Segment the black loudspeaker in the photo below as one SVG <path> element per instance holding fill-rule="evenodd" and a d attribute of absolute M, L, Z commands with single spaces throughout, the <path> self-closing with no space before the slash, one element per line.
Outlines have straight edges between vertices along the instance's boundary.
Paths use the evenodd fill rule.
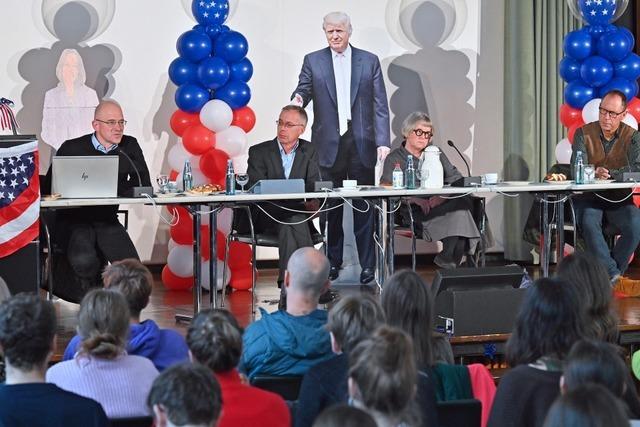
<path fill-rule="evenodd" d="M 39 246 L 38 241 L 34 241 L 9 256 L 0 259 L 0 276 L 6 283 L 11 295 L 23 292 L 28 292 L 33 293 L 38 292 L 40 279 L 39 274 L 40 270 L 39 251 Z"/>
<path fill-rule="evenodd" d="M 435 307 L 436 325 L 446 325 L 443 329 L 455 336 L 462 336 L 510 333 L 526 289 L 519 288 L 524 272 L 523 268 L 518 266 L 507 266 L 503 267 L 471 268 L 461 268 L 449 270 L 438 270 L 432 286 L 432 291 L 435 296 Z"/>

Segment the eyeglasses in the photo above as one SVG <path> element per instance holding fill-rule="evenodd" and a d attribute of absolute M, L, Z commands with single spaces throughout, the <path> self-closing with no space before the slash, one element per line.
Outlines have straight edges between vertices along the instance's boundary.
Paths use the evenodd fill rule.
<path fill-rule="evenodd" d="M 290 122 L 284 122 L 280 120 L 277 120 L 276 123 L 278 127 L 283 127 L 286 129 L 290 129 L 297 126 L 305 126 L 302 124 L 298 124 Z"/>
<path fill-rule="evenodd" d="M 601 107 L 599 107 L 599 114 L 605 116 L 607 116 L 613 119 L 614 119 L 626 112 L 626 110 L 620 111 L 622 112 L 617 112 L 611 111 Z"/>
<path fill-rule="evenodd" d="M 125 120 L 117 120 L 119 121 L 114 120 L 102 121 L 104 120 L 95 119 L 95 121 L 106 124 L 107 126 L 111 127 L 115 127 L 116 125 L 124 127 L 125 125 L 126 127 L 127 121 Z"/>
<path fill-rule="evenodd" d="M 424 131 L 421 129 L 414 129 L 413 132 L 417 137 L 421 137 L 424 136 L 428 139 L 433 137 L 433 135 L 434 135 L 432 131 Z"/>

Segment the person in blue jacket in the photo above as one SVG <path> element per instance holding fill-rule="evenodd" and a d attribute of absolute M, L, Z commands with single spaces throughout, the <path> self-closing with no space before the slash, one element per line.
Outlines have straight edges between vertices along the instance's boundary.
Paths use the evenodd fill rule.
<path fill-rule="evenodd" d="M 312 365 L 333 357 L 329 332 L 324 328 L 327 321 L 327 311 L 317 309 L 320 295 L 329 288 L 330 283 L 328 279 L 329 261 L 323 253 L 311 247 L 297 249 L 290 257 L 284 277 L 284 285 L 286 289 L 286 310 L 279 310 L 270 314 L 261 308 L 261 319 L 248 326 L 243 337 L 243 352 L 239 369 L 251 379 L 257 375 L 303 375 Z"/>
<path fill-rule="evenodd" d="M 141 356 L 150 359 L 159 371 L 180 362 L 189 360 L 188 348 L 184 339 L 178 332 L 170 329 L 162 329 L 151 319 L 140 321 L 140 313 L 148 304 L 152 289 L 153 278 L 148 268 L 136 259 L 125 259 L 114 263 L 106 267 L 102 275 L 104 287 L 117 290 L 125 296 L 131 313 L 130 326 L 127 348 L 127 354 Z M 70 341 L 63 355 L 63 360 L 69 360 L 73 358 L 81 342 L 81 337 L 77 334 Z"/>

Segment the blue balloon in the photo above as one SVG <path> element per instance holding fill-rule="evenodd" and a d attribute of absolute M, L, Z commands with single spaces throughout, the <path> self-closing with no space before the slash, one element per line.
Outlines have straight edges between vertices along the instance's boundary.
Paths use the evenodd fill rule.
<path fill-rule="evenodd" d="M 600 98 L 604 97 L 607 93 L 613 90 L 618 90 L 624 93 L 627 99 L 630 100 L 637 95 L 638 91 L 638 85 L 636 81 L 616 77 L 611 80 L 608 84 L 600 88 L 599 93 Z"/>
<path fill-rule="evenodd" d="M 567 82 L 569 82 L 580 78 L 580 62 L 570 57 L 565 56 L 559 63 L 559 73 L 562 78 Z"/>
<path fill-rule="evenodd" d="M 613 20 L 617 6 L 615 0 L 611 3 L 607 0 L 595 1 L 597 0 L 579 0 L 578 3 L 582 16 L 591 25 L 607 25 Z"/>
<path fill-rule="evenodd" d="M 248 104 L 251 97 L 250 87 L 245 82 L 234 80 L 230 80 L 227 84 L 215 91 L 214 95 L 214 99 L 219 99 L 228 104 L 230 108 L 234 110 L 243 107 Z"/>
<path fill-rule="evenodd" d="M 599 56 L 591 56 L 583 62 L 580 68 L 580 75 L 583 81 L 592 87 L 599 87 L 604 85 L 610 81 L 613 76 L 613 65 L 606 59 Z"/>
<path fill-rule="evenodd" d="M 206 27 L 204 25 L 198 24 L 194 26 L 193 25 L 192 29 L 202 33 L 206 33 Z"/>
<path fill-rule="evenodd" d="M 223 31 L 221 26 L 219 25 L 213 25 L 206 27 L 205 31 L 206 33 L 210 38 L 212 42 L 212 46 L 216 45 L 215 44 L 215 41 L 220 33 Z"/>
<path fill-rule="evenodd" d="M 216 89 L 224 85 L 229 79 L 230 73 L 230 69 L 226 62 L 222 59 L 214 56 L 205 59 L 198 64 L 197 74 L 198 80 L 202 86 L 211 89 Z"/>
<path fill-rule="evenodd" d="M 597 44 L 597 51 L 599 55 L 613 62 L 618 62 L 627 56 L 632 51 L 632 46 L 629 42 L 628 36 L 623 31 L 611 31 L 602 35 Z"/>
<path fill-rule="evenodd" d="M 634 53 L 631 53 L 621 61 L 614 64 L 614 76 L 618 78 L 622 78 L 634 81 L 640 78 L 640 56 Z"/>
<path fill-rule="evenodd" d="M 592 37 L 587 30 L 581 29 L 583 30 L 577 30 L 567 33 L 564 38 L 563 47 L 565 54 L 577 60 L 582 60 L 592 55 L 593 49 L 594 49 Z"/>
<path fill-rule="evenodd" d="M 585 26 L 585 30 L 589 32 L 589 33 L 592 37 L 593 41 L 593 43 L 596 43 L 603 34 L 610 30 L 608 26 L 596 25 L 590 25 L 586 27 Z"/>
<path fill-rule="evenodd" d="M 186 83 L 194 83 L 197 79 L 197 65 L 181 57 L 178 57 L 172 61 L 170 65 L 168 70 L 170 79 L 175 85 L 179 86 Z"/>
<path fill-rule="evenodd" d="M 231 77 L 232 79 L 241 81 L 248 82 L 252 76 L 253 72 L 253 66 L 250 60 L 245 57 L 240 61 L 236 63 L 231 64 L 230 67 Z"/>
<path fill-rule="evenodd" d="M 202 107 L 209 101 L 210 97 L 209 91 L 196 84 L 187 83 L 178 87 L 175 94 L 175 102 L 178 108 L 186 112 L 193 113 L 199 112 Z"/>
<path fill-rule="evenodd" d="M 245 37 L 241 33 L 234 31 L 227 31 L 221 33 L 216 39 L 214 47 L 214 52 L 215 56 L 221 57 L 229 63 L 233 63 L 238 62 L 245 57 L 248 51 L 248 43 Z"/>
<path fill-rule="evenodd" d="M 574 108 L 581 109 L 583 108 L 585 104 L 595 97 L 594 89 L 588 86 L 587 84 L 580 80 L 576 80 L 567 84 L 564 90 L 564 97 L 567 104 Z"/>
<path fill-rule="evenodd" d="M 229 8 L 228 0 L 211 0 L 207 1 L 203 0 L 193 0 L 191 10 L 198 23 L 204 26 L 217 25 L 224 23 L 228 16 Z"/>
<path fill-rule="evenodd" d="M 197 30 L 189 30 L 180 36 L 177 41 L 176 48 L 181 57 L 192 62 L 196 63 L 210 55 L 212 48 L 212 43 L 209 37 L 204 33 L 200 32 Z"/>

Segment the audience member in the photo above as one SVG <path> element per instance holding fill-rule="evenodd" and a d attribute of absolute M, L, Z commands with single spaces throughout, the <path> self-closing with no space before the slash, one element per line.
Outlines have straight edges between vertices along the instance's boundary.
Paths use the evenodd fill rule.
<path fill-rule="evenodd" d="M 489 427 L 540 427 L 550 406 L 559 394 L 559 383 L 562 372 L 562 363 L 574 343 L 586 336 L 584 311 L 579 305 L 580 298 L 576 289 L 560 278 L 544 278 L 538 280 L 528 289 L 517 316 L 512 334 L 507 344 L 507 360 L 511 368 L 500 381 L 488 423 Z"/>
<path fill-rule="evenodd" d="M 112 290 L 96 289 L 89 292 L 82 300 L 78 316 L 78 331 L 82 339 L 81 346 L 74 359 L 58 363 L 48 370 L 46 376 L 47 381 L 56 384 L 62 388 L 96 400 L 101 403 L 109 418 L 118 418 L 149 415 L 146 398 L 153 381 L 158 376 L 158 371 L 149 360 L 144 357 L 126 354 L 125 347 L 130 315 L 126 299 L 121 293 Z"/>
<path fill-rule="evenodd" d="M 371 337 L 360 342 L 352 351 L 349 357 L 349 378 L 348 383 L 349 395 L 353 402 L 354 406 L 365 409 L 375 420 L 378 427 L 396 426 L 401 425 L 415 426 L 420 425 L 420 416 L 414 404 L 416 389 L 417 370 L 410 336 L 399 329 L 385 325 L 377 329 Z"/>
<path fill-rule="evenodd" d="M 187 341 L 193 360 L 207 367 L 213 372 L 221 387 L 224 409 L 218 427 L 245 426 L 258 425 L 268 427 L 287 427 L 291 425 L 289 409 L 283 399 L 278 395 L 250 386 L 236 369 L 242 352 L 242 331 L 233 315 L 226 310 L 216 309 L 203 310 L 196 315 L 188 329 L 187 336 Z"/>
<path fill-rule="evenodd" d="M 279 310 L 271 314 L 260 308 L 261 319 L 248 326 L 243 338 L 243 352 L 241 362 L 241 370 L 251 378 L 259 374 L 270 375 L 302 375 L 314 364 L 333 357 L 329 334 L 324 328 L 327 318 L 327 311 L 317 309 L 320 295 L 329 287 L 329 261 L 323 253 L 311 247 L 297 249 L 290 257 L 284 279 L 286 290 L 286 310 Z"/>
<path fill-rule="evenodd" d="M 376 422 L 370 415 L 361 409 L 343 404 L 339 404 L 328 408 L 322 412 L 313 424 L 313 427 L 376 427 Z"/>
<path fill-rule="evenodd" d="M 16 427 L 38 427 L 43 426 L 64 427 L 109 426 L 106 415 L 100 404 L 95 401 L 64 390 L 53 384 L 45 384 L 45 374 L 53 349 L 57 324 L 55 310 L 50 302 L 41 300 L 37 295 L 20 294 L 3 302 L 0 306 L 0 345 L 4 358 L 6 373 L 6 382 L 0 385 L 0 425 Z"/>
<path fill-rule="evenodd" d="M 216 426 L 221 413 L 222 405 L 222 394 L 218 383 L 207 368 L 197 364 L 183 363 L 173 366 L 166 370 L 155 379 L 147 399 L 147 405 L 154 415 L 155 427 L 212 427 Z"/>
<path fill-rule="evenodd" d="M 616 343 L 618 338 L 618 320 L 612 305 L 612 292 L 606 267 L 598 259 L 584 252 L 576 252 L 562 259 L 555 274 L 577 288 L 577 294 L 580 300 L 579 305 L 585 310 L 587 319 L 587 335 L 594 339 Z"/>
<path fill-rule="evenodd" d="M 161 371 L 173 364 L 189 360 L 188 349 L 184 338 L 176 331 L 169 329 L 160 329 L 156 322 L 150 319 L 144 321 L 140 320 L 141 311 L 148 305 L 153 285 L 153 278 L 150 271 L 139 260 L 131 258 L 116 262 L 106 267 L 102 274 L 103 281 L 105 288 L 116 290 L 125 295 L 130 311 L 130 324 L 127 347 L 127 354 L 142 356 L 151 360 L 157 369 Z M 79 347 L 81 339 L 79 335 L 75 335 L 69 342 L 63 356 L 63 360 L 72 360 Z"/>
<path fill-rule="evenodd" d="M 331 310 L 328 315 L 327 328 L 331 337 L 331 343 L 333 351 L 337 356 L 311 367 L 304 377 L 301 386 L 296 413 L 296 427 L 309 427 L 314 423 L 314 419 L 326 408 L 337 403 L 346 403 L 348 399 L 348 355 L 359 342 L 371 335 L 376 328 L 384 323 L 384 314 L 381 307 L 373 296 L 366 294 L 355 296 L 347 296 L 341 299 Z"/>
<path fill-rule="evenodd" d="M 629 422 L 626 416 L 622 402 L 603 386 L 598 384 L 585 384 L 559 397 L 552 405 L 544 422 L 544 427 L 629 427 Z"/>

